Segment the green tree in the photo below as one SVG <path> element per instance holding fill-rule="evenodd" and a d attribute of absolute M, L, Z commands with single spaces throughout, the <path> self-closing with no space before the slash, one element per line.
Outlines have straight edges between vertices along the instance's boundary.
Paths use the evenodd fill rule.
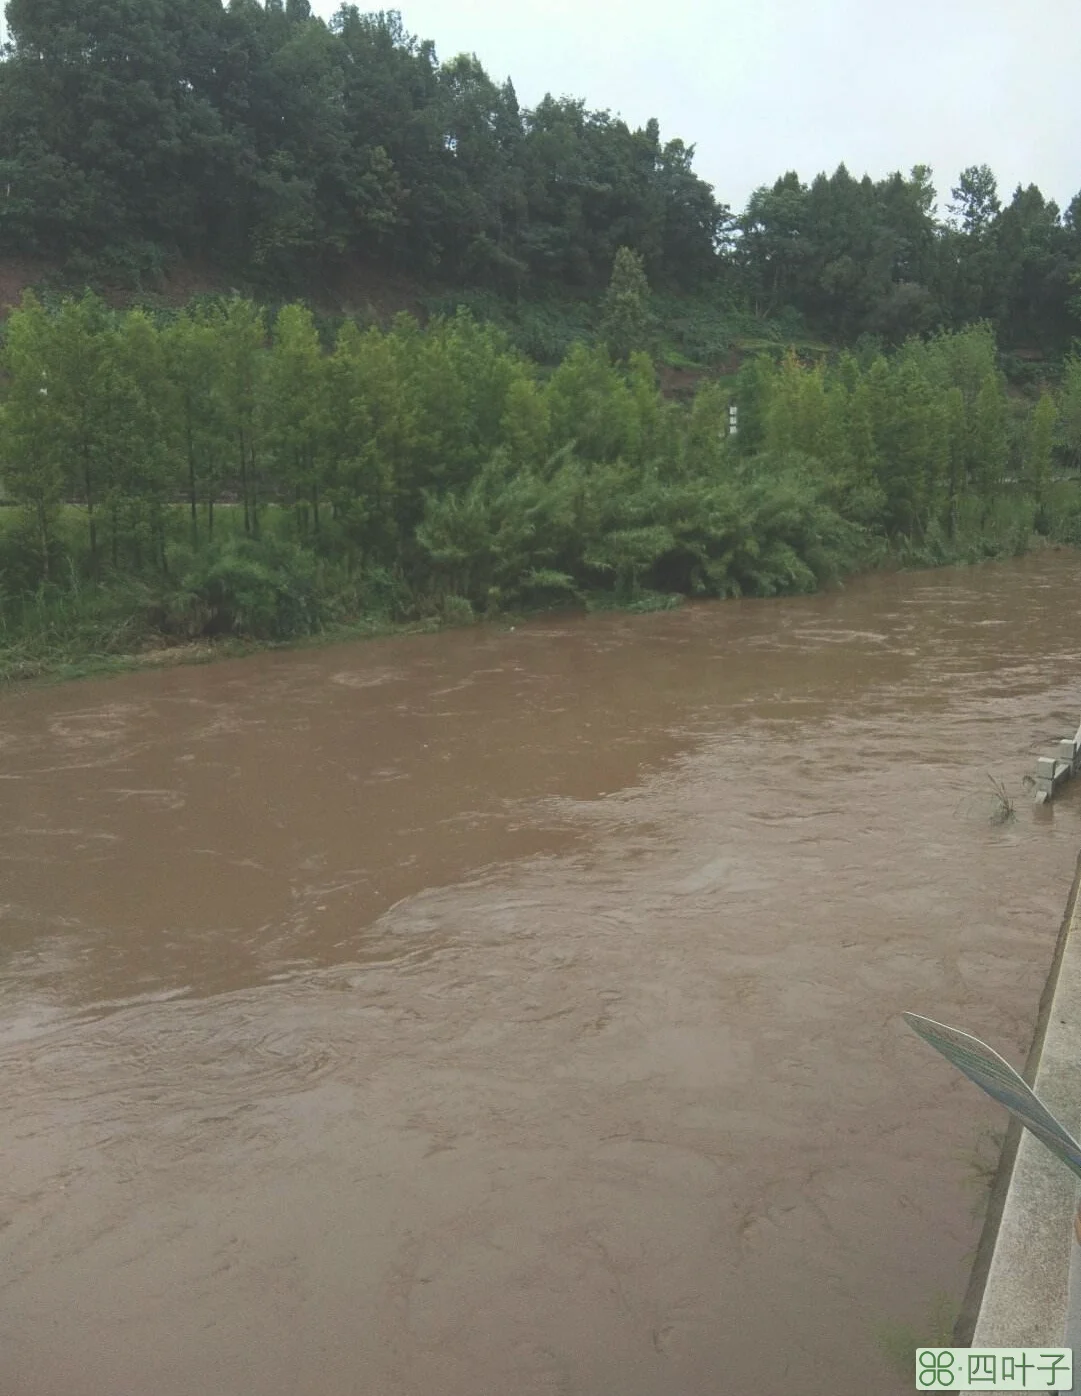
<path fill-rule="evenodd" d="M 212 308 L 209 318 L 217 337 L 222 417 L 231 445 L 231 454 L 236 466 L 235 478 L 239 486 L 245 534 L 258 536 L 260 528 L 259 511 L 260 416 L 261 384 L 265 368 L 266 330 L 264 313 L 251 302 L 238 296 Z"/>
<path fill-rule="evenodd" d="M 222 389 L 221 343 L 213 314 L 192 306 L 163 330 L 162 337 L 186 481 L 192 546 L 198 546 L 200 537 L 198 512 L 200 501 L 205 504 L 208 539 L 213 537 L 214 509 L 231 452 Z"/>
<path fill-rule="evenodd" d="M 945 391 L 942 410 L 942 428 L 946 452 L 946 502 L 948 535 L 952 539 L 957 537 L 962 501 L 965 497 L 968 481 L 968 432 L 966 406 L 962 389 L 958 386 L 950 386 Z"/>
<path fill-rule="evenodd" d="M 707 383 L 700 386 L 694 397 L 689 413 L 684 423 L 679 457 L 686 475 L 715 477 L 721 474 L 730 456 L 728 442 L 730 391 L 719 383 Z"/>
<path fill-rule="evenodd" d="M 571 445 L 582 460 L 592 462 L 612 462 L 631 453 L 634 443 L 634 413 L 630 391 L 623 377 L 612 364 L 605 347 L 589 348 L 579 340 L 550 377 L 545 395 L 551 421 L 551 444 L 553 451 Z"/>
<path fill-rule="evenodd" d="M 201 81 L 204 56 L 218 44 L 222 8 L 209 0 L 147 0 L 137 6 L 115 0 L 53 0 L 45 6 L 32 0 L 12 0 L 6 9 L 12 49 L 3 71 L 9 118 L 0 134 L 3 178 L 15 199 L 8 204 L 9 228 L 24 240 L 64 256 L 82 250 L 107 259 L 115 271 L 133 277 L 157 270 L 170 249 L 196 250 L 203 236 L 201 189 L 222 163 L 224 135 L 220 117 Z M 51 208 L 44 202 L 52 188 L 64 182 L 70 188 Z"/>
<path fill-rule="evenodd" d="M 963 232 L 971 236 L 980 236 L 988 230 L 1001 209 L 995 176 L 987 165 L 969 166 L 961 172 L 958 183 L 951 191 L 954 202 L 949 205 L 949 211 L 958 221 Z"/>
<path fill-rule="evenodd" d="M 1061 434 L 1068 455 L 1075 469 L 1081 468 L 1081 355 L 1074 354 L 1065 361 L 1059 404 Z"/>
<path fill-rule="evenodd" d="M 506 404 L 500 428 L 500 444 L 505 445 L 513 462 L 532 467 L 538 466 L 547 458 L 549 438 L 551 427 L 548 403 L 533 379 L 523 373 L 508 384 Z"/>
<path fill-rule="evenodd" d="M 1058 413 L 1054 400 L 1050 393 L 1045 391 L 1041 395 L 1031 413 L 1025 459 L 1025 471 L 1026 483 L 1040 505 L 1045 504 L 1051 480 L 1055 431 Z"/>
<path fill-rule="evenodd" d="M 303 534 L 320 534 L 320 500 L 325 481 L 330 409 L 327 393 L 329 381 L 312 312 L 298 303 L 282 307 L 274 324 L 272 343 L 261 380 L 262 420 L 266 445 L 275 462 L 277 480 L 291 498 Z"/>
<path fill-rule="evenodd" d="M 111 493 L 115 458 L 113 433 L 119 423 L 115 398 L 115 363 L 112 338 L 112 317 L 101 300 L 89 294 L 78 300 L 64 300 L 49 323 L 44 380 L 52 425 L 52 437 L 71 495 L 85 504 L 91 575 L 98 576 L 100 561 L 98 522 L 101 503 Z"/>
<path fill-rule="evenodd" d="M 888 530 L 908 535 L 925 527 L 932 513 L 944 462 L 941 458 L 941 423 L 932 389 L 916 360 L 908 357 L 891 366 L 881 359 L 871 365 L 867 378 L 875 424 L 876 459 L 879 484 L 885 496 L 885 520 Z"/>
<path fill-rule="evenodd" d="M 625 363 L 634 352 L 646 346 L 650 325 L 650 292 L 641 255 L 624 246 L 616 251 L 611 278 L 602 306 L 600 333 L 613 359 Z"/>
<path fill-rule="evenodd" d="M 738 410 L 738 429 L 735 443 L 741 456 L 753 455 L 763 448 L 778 374 L 770 359 L 763 353 L 750 358 L 741 368 L 736 383 L 736 403 Z"/>
<path fill-rule="evenodd" d="M 61 444 L 57 438 L 55 405 L 49 402 L 51 327 L 41 303 L 29 293 L 7 320 L 2 363 L 7 382 L 6 397 L 0 409 L 0 473 L 7 495 L 28 513 L 39 547 L 41 577 L 47 581 L 50 577 L 54 530 L 66 484 L 62 463 Z"/>
<path fill-rule="evenodd" d="M 970 476 L 982 498 L 986 501 L 998 490 L 1004 477 L 1008 451 L 1006 398 L 1000 376 L 995 373 L 985 376 L 970 412 L 969 425 Z"/>
<path fill-rule="evenodd" d="M 179 440 L 164 344 L 158 328 L 146 312 L 135 309 L 120 317 L 110 337 L 112 368 L 109 423 L 111 457 L 108 502 L 112 526 L 113 566 L 118 566 L 121 522 L 135 570 L 141 570 L 145 555 L 164 573 L 168 570 L 165 510 L 179 482 Z"/>

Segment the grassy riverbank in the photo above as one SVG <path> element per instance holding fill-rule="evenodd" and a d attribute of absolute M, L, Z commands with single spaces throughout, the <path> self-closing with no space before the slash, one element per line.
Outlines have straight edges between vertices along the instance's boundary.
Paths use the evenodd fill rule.
<path fill-rule="evenodd" d="M 319 567 L 306 614 L 294 615 L 295 630 L 276 624 L 258 634 L 244 633 L 244 625 L 257 626 L 260 596 L 240 596 L 230 622 L 239 630 L 184 636 L 164 614 L 162 590 L 137 581 L 90 588 L 70 582 L 37 589 L 16 614 L 7 613 L 0 628 L 0 686 L 28 682 L 48 683 L 178 665 L 203 664 L 273 649 L 297 649 L 389 635 L 423 633 L 475 623 L 506 626 L 552 611 L 621 609 L 632 613 L 676 608 L 686 599 L 682 594 L 639 587 L 620 595 L 610 589 L 559 595 L 548 602 L 477 613 L 465 598 L 452 594 L 415 597 L 385 578 L 355 579 L 351 587 L 331 571 L 319 580 Z M 923 540 L 866 538 L 863 566 L 852 571 L 917 569 L 978 563 L 1081 542 L 1072 504 L 1081 504 L 1081 485 L 1065 481 L 1055 488 L 1062 504 L 1056 537 L 1034 532 L 1023 533 L 1004 515 L 998 531 L 949 543 L 942 535 Z M 262 598 L 262 625 L 289 590 L 290 578 L 280 572 L 267 583 L 278 595 Z M 12 514 L 0 509 L 0 534 Z M 836 574 L 822 584 L 839 584 L 843 576 Z"/>

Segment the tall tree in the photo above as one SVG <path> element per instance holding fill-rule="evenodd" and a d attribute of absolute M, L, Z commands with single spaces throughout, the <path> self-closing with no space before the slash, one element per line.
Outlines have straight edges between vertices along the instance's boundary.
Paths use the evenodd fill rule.
<path fill-rule="evenodd" d="M 267 450 L 275 456 L 276 476 L 290 496 L 303 533 L 320 534 L 320 500 L 326 481 L 326 454 L 330 432 L 327 363 L 322 354 L 318 335 L 311 312 L 299 304 L 283 306 L 275 322 L 272 343 L 261 385 Z"/>
<path fill-rule="evenodd" d="M 0 410 L 0 475 L 8 497 L 27 511 L 36 535 L 42 579 L 50 580 L 53 536 L 66 485 L 62 462 L 62 442 L 58 439 L 55 403 L 49 401 L 51 329 L 44 309 L 37 299 L 28 294 L 8 318 L 3 349 L 3 370 L 7 380 L 6 396 Z"/>
<path fill-rule="evenodd" d="M 222 391 L 223 375 L 220 359 L 221 346 L 213 313 L 193 306 L 162 331 L 163 346 L 173 398 L 173 406 L 187 492 L 192 546 L 199 546 L 199 504 L 205 504 L 208 537 L 213 537 L 214 511 L 227 462 L 231 453 Z"/>
<path fill-rule="evenodd" d="M 245 534 L 259 535 L 259 475 L 261 432 L 259 408 L 265 357 L 266 329 L 264 313 L 249 301 L 237 297 L 211 310 L 211 318 L 219 349 L 220 385 L 223 416 L 231 442 L 231 454 L 235 464 L 235 478 L 239 486 Z"/>
<path fill-rule="evenodd" d="M 645 347 L 650 327 L 650 291 L 644 268 L 644 258 L 627 247 L 620 247 L 616 252 L 610 282 L 603 301 L 600 331 L 612 357 L 618 361 L 627 361 L 633 352 Z"/>
<path fill-rule="evenodd" d="M 1026 483 L 1040 505 L 1046 502 L 1052 475 L 1055 429 L 1058 415 L 1054 399 L 1051 394 L 1045 391 L 1040 396 L 1030 416 L 1026 456 Z"/>
<path fill-rule="evenodd" d="M 1069 458 L 1075 469 L 1081 468 L 1081 354 L 1073 354 L 1065 362 L 1059 403 L 1061 434 Z"/>

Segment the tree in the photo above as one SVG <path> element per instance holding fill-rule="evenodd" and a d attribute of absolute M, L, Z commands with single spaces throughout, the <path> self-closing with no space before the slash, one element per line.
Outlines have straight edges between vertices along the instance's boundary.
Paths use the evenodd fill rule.
<path fill-rule="evenodd" d="M 252 302 L 236 297 L 211 309 L 209 318 L 217 336 L 221 377 L 220 384 L 223 419 L 229 436 L 240 489 L 245 534 L 259 535 L 259 501 L 260 389 L 264 366 L 266 331 L 264 315 Z"/>
<path fill-rule="evenodd" d="M 603 302 L 600 333 L 614 360 L 625 363 L 634 351 L 645 347 L 650 325 L 650 292 L 641 255 L 624 246 L 616 251 L 610 283 Z"/>
<path fill-rule="evenodd" d="M 0 471 L 8 496 L 27 511 L 37 535 L 42 579 L 50 580 L 53 531 L 66 487 L 53 407 L 49 402 L 50 326 L 44 309 L 36 298 L 28 294 L 7 321 L 2 367 L 7 377 L 7 393 L 0 411 Z"/>
<path fill-rule="evenodd" d="M 969 236 L 978 237 L 987 232 L 1002 208 L 997 193 L 997 183 L 993 173 L 986 164 L 978 166 L 970 166 L 960 173 L 958 184 L 950 190 L 954 202 L 948 206 L 950 212 L 958 221 L 962 231 Z"/>
<path fill-rule="evenodd" d="M 985 376 L 970 410 L 969 426 L 970 438 L 970 475 L 984 500 L 989 499 L 999 488 L 1004 475 L 1008 449 L 1006 397 L 1000 377 L 996 372 Z"/>
<path fill-rule="evenodd" d="M 192 546 L 197 547 L 200 539 L 198 513 L 200 501 L 206 505 L 207 537 L 213 538 L 214 511 L 230 449 L 222 390 L 221 345 L 213 314 L 192 306 L 163 331 L 162 337 L 179 438 L 179 448 L 185 467 Z"/>
<path fill-rule="evenodd" d="M 968 481 L 967 419 L 964 395 L 960 387 L 952 386 L 946 390 L 942 408 L 942 429 L 946 451 L 946 497 L 947 525 L 949 537 L 954 540 L 958 531 L 962 501 L 965 495 Z"/>
<path fill-rule="evenodd" d="M 1025 462 L 1026 472 L 1026 482 L 1039 504 L 1045 504 L 1051 479 L 1057 409 L 1053 397 L 1046 390 L 1041 395 L 1031 414 Z"/>
<path fill-rule="evenodd" d="M 618 370 L 612 366 L 606 347 L 591 349 L 578 340 L 549 379 L 545 396 L 551 420 L 551 445 L 554 451 L 573 444 L 573 449 L 586 462 L 608 463 L 629 455 L 633 447 L 633 405 L 629 388 Z"/>
<path fill-rule="evenodd" d="M 773 366 L 766 355 L 760 354 L 747 360 L 740 369 L 736 386 L 736 404 L 738 408 L 738 432 L 735 443 L 741 456 L 751 456 L 764 447 L 776 377 Z"/>
<path fill-rule="evenodd" d="M 205 54 L 217 45 L 222 11 L 212 0 L 151 0 L 135 5 L 114 0 L 54 0 L 46 6 L 31 0 L 12 0 L 7 9 L 12 51 L 3 73 L 11 119 L 0 133 L 5 182 L 15 189 L 23 237 L 39 233 L 44 243 L 66 255 L 83 250 L 107 255 L 114 267 L 134 277 L 157 268 L 169 249 L 193 250 L 200 240 L 200 186 L 221 162 L 223 133 L 219 115 L 200 81 Z M 43 203 L 50 184 L 61 179 L 71 187 L 53 209 Z"/>
<path fill-rule="evenodd" d="M 93 578 L 99 575 L 100 560 L 98 527 L 100 506 L 111 490 L 115 458 L 113 434 L 119 420 L 115 410 L 115 361 L 111 336 L 112 318 L 101 299 L 89 294 L 78 300 L 64 300 L 51 321 L 46 342 L 45 381 L 55 448 L 64 468 L 68 489 L 86 506 L 90 569 Z"/>
<path fill-rule="evenodd" d="M 272 343 L 261 385 L 262 415 L 267 447 L 274 457 L 277 480 L 291 496 L 303 533 L 320 534 L 320 498 L 325 481 L 326 452 L 329 429 L 328 375 L 311 311 L 299 304 L 291 304 L 281 308 L 274 325 Z"/>
<path fill-rule="evenodd" d="M 825 387 L 825 371 L 821 364 L 807 370 L 791 351 L 785 358 L 774 380 L 769 409 L 766 420 L 765 448 L 774 452 L 800 452 L 826 463 L 835 463 L 843 446 L 829 412 Z"/>
<path fill-rule="evenodd" d="M 108 499 L 112 524 L 113 565 L 118 565 L 121 521 L 135 571 L 141 570 L 145 551 L 163 574 L 168 571 L 165 512 L 178 480 L 179 442 L 167 361 L 161 334 L 147 313 L 135 309 L 120 317 L 109 338 L 113 370 L 109 419 L 111 459 Z"/>
<path fill-rule="evenodd" d="M 1062 438 L 1069 457 L 1075 469 L 1081 468 L 1081 355 L 1075 353 L 1065 362 L 1059 405 Z"/>
<path fill-rule="evenodd" d="M 505 446 L 514 464 L 537 467 L 547 458 L 550 429 L 550 416 L 547 401 L 532 378 L 523 373 L 511 382 L 507 390 L 506 405 L 500 426 L 500 444 Z"/>
<path fill-rule="evenodd" d="M 738 259 L 747 288 L 757 309 L 771 313 L 793 302 L 810 256 L 805 227 L 806 208 L 808 192 L 795 171 L 789 171 L 770 188 L 762 187 L 753 192 L 738 223 L 740 233 Z"/>

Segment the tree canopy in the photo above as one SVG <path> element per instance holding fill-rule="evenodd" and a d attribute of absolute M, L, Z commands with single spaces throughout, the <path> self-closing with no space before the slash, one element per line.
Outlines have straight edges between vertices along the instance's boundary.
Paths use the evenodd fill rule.
<path fill-rule="evenodd" d="M 866 333 L 894 345 L 913 334 L 989 320 L 1003 348 L 1063 354 L 1081 327 L 1081 193 L 1062 211 L 1032 184 L 1004 198 L 986 164 L 960 171 L 941 213 L 931 171 L 923 165 L 876 180 L 839 167 L 805 182 L 792 170 L 754 192 L 741 213 L 734 213 L 694 171 L 694 146 L 662 135 L 654 119 L 640 129 L 571 97 L 546 95 L 533 109 L 520 106 L 512 82 L 496 83 L 473 54 L 440 60 L 432 43 L 409 34 L 398 12 L 366 13 L 344 4 L 328 23 L 294 0 L 7 0 L 10 41 L 0 64 L 0 254 L 51 258 L 78 278 L 95 274 L 145 281 L 179 258 L 211 264 L 287 294 L 358 259 L 407 272 L 425 282 L 484 289 L 510 299 L 558 290 L 598 295 L 609 282 L 619 247 L 635 253 L 656 293 L 709 289 L 768 316 L 794 310 L 816 332 L 847 341 Z"/>

